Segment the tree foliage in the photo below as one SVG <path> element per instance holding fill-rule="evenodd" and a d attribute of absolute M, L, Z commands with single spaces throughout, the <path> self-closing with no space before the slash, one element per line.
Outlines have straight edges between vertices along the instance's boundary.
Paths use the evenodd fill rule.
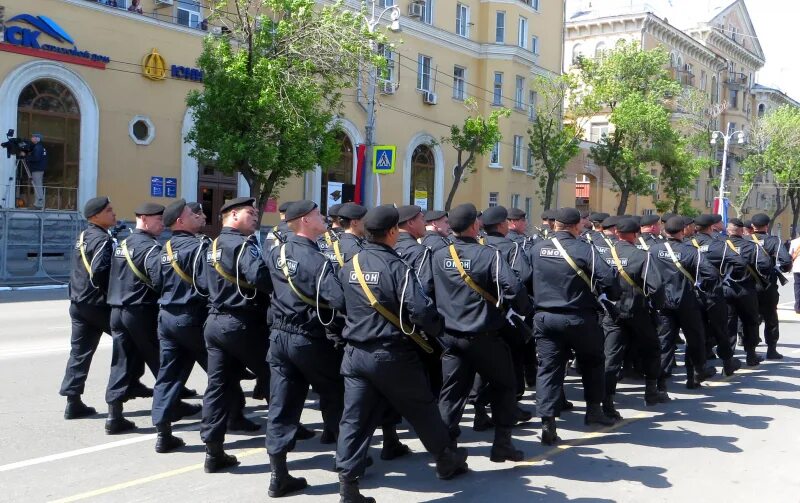
<path fill-rule="evenodd" d="M 251 196 L 257 199 L 259 210 L 263 211 L 264 203 L 293 177 L 320 166 L 331 166 L 340 156 L 335 117 L 341 110 L 341 89 L 352 87 L 365 60 L 380 66 L 382 61 L 371 48 L 376 40 L 383 41 L 382 36 L 368 33 L 359 13 L 345 8 L 341 2 L 319 8 L 314 0 L 233 0 L 219 3 L 212 10 L 209 23 L 224 26 L 226 35 L 206 37 L 198 64 L 204 73 L 203 89 L 190 92 L 187 101 L 194 119 L 194 125 L 187 137 L 195 146 L 191 153 L 198 160 L 226 173 L 241 173 L 250 186 Z"/>
<path fill-rule="evenodd" d="M 451 125 L 449 136 L 441 138 L 441 143 L 450 144 L 457 153 L 457 162 L 453 174 L 453 181 L 445 205 L 445 210 L 449 211 L 456 193 L 461 182 L 466 180 L 468 175 L 476 171 L 476 161 L 479 156 L 483 156 L 491 152 L 495 144 L 502 140 L 502 135 L 499 128 L 499 122 L 501 118 L 510 116 L 511 111 L 505 108 L 493 110 L 487 118 L 479 113 L 477 103 L 474 99 L 470 98 L 465 101 L 468 114 L 462 125 Z"/>

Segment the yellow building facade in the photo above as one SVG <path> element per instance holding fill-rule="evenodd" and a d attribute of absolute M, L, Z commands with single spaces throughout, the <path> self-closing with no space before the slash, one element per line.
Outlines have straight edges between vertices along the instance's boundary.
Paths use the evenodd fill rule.
<path fill-rule="evenodd" d="M 214 225 L 218 208 L 224 199 L 249 193 L 243 178 L 220 174 L 211 167 L 198 165 L 184 139 L 193 122 L 185 102 L 187 91 L 201 87 L 202 75 L 196 65 L 203 38 L 218 32 L 204 5 L 190 0 L 143 0 L 131 6 L 133 0 L 0 0 L 3 32 L 0 45 L 0 130 L 14 129 L 19 136 L 41 133 L 50 158 L 45 180 L 47 208 L 78 209 L 94 195 L 109 194 L 120 219 L 132 219 L 133 208 L 146 199 L 168 204 L 173 196 L 202 202 Z M 396 172 L 379 177 L 381 202 L 403 204 L 417 202 L 429 209 L 442 208 L 453 179 L 456 152 L 441 140 L 452 124 L 461 124 L 468 113 L 463 100 L 474 97 L 483 115 L 502 105 L 514 111 L 502 124 L 503 139 L 493 154 L 477 160 L 477 170 L 459 188 L 455 202 L 470 201 L 481 207 L 497 204 L 520 207 L 536 214 L 539 209 L 527 156 L 527 132 L 533 99 L 528 86 L 534 76 L 559 73 L 563 56 L 564 3 L 558 0 L 394 0 L 401 10 L 401 32 L 389 34 L 396 47 L 386 53 L 390 61 L 389 79 L 379 81 L 374 144 L 396 146 Z M 326 205 L 329 189 L 353 185 L 365 136 L 367 81 L 346 94 L 345 112 L 341 118 L 343 156 L 338 166 L 317 169 L 291 181 L 267 207 L 264 223 L 277 222 L 277 203 L 307 197 Z M 25 171 L 14 159 L 0 159 L 0 207 L 29 206 L 31 196 Z M 393 5 L 393 0 L 377 0 L 381 8 Z"/>

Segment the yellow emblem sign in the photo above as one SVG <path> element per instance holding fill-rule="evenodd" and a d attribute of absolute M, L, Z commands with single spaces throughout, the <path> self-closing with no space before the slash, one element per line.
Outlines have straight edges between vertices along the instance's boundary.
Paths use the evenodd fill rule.
<path fill-rule="evenodd" d="M 154 47 L 151 52 L 144 57 L 142 61 L 142 73 L 144 77 L 155 81 L 164 80 L 167 75 L 167 65 L 163 57 L 158 52 Z"/>

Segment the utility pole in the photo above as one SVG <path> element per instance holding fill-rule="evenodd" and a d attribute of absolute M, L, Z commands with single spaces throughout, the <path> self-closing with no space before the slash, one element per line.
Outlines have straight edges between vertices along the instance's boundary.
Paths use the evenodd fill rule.
<path fill-rule="evenodd" d="M 723 153 L 718 202 L 718 214 L 725 216 L 724 205 L 725 186 L 727 173 L 727 159 L 730 141 L 732 139 L 737 138 L 737 144 L 744 144 L 744 134 L 742 130 L 731 131 L 730 123 L 728 123 L 727 130 L 729 131 L 728 135 L 719 131 L 713 131 L 710 143 L 716 145 L 717 140 L 721 138 L 723 139 Z"/>

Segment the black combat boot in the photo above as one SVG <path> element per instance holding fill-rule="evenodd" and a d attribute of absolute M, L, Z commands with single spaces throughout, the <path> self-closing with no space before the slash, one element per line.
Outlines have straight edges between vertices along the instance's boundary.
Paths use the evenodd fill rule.
<path fill-rule="evenodd" d="M 516 449 L 512 443 L 512 428 L 496 426 L 495 431 L 494 442 L 491 449 L 490 458 L 491 462 L 520 461 L 524 459 L 524 452 Z"/>
<path fill-rule="evenodd" d="M 257 432 L 261 430 L 261 425 L 241 415 L 237 417 L 228 419 L 227 426 L 227 431 L 250 432 Z"/>
<path fill-rule="evenodd" d="M 193 416 L 199 414 L 202 410 L 202 406 L 199 404 L 191 404 L 187 402 L 180 401 L 175 405 L 173 406 L 171 416 L 173 422 L 178 421 L 184 418 Z"/>
<path fill-rule="evenodd" d="M 685 365 L 686 371 L 686 389 L 696 389 L 700 387 L 700 381 L 697 380 L 695 374 L 695 370 L 693 366 L 687 361 Z"/>
<path fill-rule="evenodd" d="M 206 442 L 206 454 L 204 466 L 204 471 L 207 473 L 212 473 L 231 467 L 237 466 L 239 462 L 235 456 L 227 454 L 224 451 L 222 442 Z"/>
<path fill-rule="evenodd" d="M 308 429 L 303 424 L 299 424 L 294 438 L 296 440 L 307 440 L 315 436 L 314 430 Z"/>
<path fill-rule="evenodd" d="M 198 394 L 196 390 L 192 389 L 190 389 L 184 386 L 181 390 L 179 397 L 180 399 L 184 399 L 196 397 Z"/>
<path fill-rule="evenodd" d="M 456 448 L 448 447 L 436 458 L 436 472 L 437 478 L 444 480 L 448 480 L 454 477 L 467 472 L 468 468 L 466 461 L 468 456 L 466 448 Z"/>
<path fill-rule="evenodd" d="M 515 418 L 516 424 L 520 424 L 529 422 L 533 417 L 533 413 L 518 406 L 517 405 L 515 413 Z"/>
<path fill-rule="evenodd" d="M 371 497 L 367 497 L 360 494 L 358 484 L 358 480 L 347 480 L 341 475 L 339 476 L 340 492 L 340 503 L 376 503 L 375 499 Z"/>
<path fill-rule="evenodd" d="M 661 403 L 665 403 L 671 400 L 666 391 L 666 379 L 661 379 L 657 380 L 653 379 L 647 379 L 645 382 L 645 406 L 654 406 Z"/>
<path fill-rule="evenodd" d="M 587 408 L 584 419 L 585 425 L 596 424 L 607 426 L 610 426 L 614 424 L 615 420 L 605 414 L 603 409 L 599 403 L 587 404 Z"/>
<path fill-rule="evenodd" d="M 126 396 L 126 399 L 144 398 L 153 397 L 153 389 L 146 386 L 140 382 L 137 381 L 129 386 Z"/>
<path fill-rule="evenodd" d="M 404 444 L 401 443 L 398 434 L 397 434 L 395 425 L 387 425 L 382 426 L 383 444 L 380 456 L 382 460 L 392 460 L 410 454 L 411 452 L 410 448 Z"/>
<path fill-rule="evenodd" d="M 612 394 L 605 397 L 602 403 L 602 410 L 605 415 L 611 418 L 615 421 L 624 419 L 615 407 L 614 399 L 614 395 Z"/>
<path fill-rule="evenodd" d="M 291 476 L 288 471 L 286 463 L 286 453 L 278 455 L 269 455 L 271 471 L 271 477 L 268 492 L 269 496 L 275 498 L 281 497 L 308 487 L 308 484 L 305 478 L 296 478 Z"/>
<path fill-rule="evenodd" d="M 525 382 L 527 387 L 531 389 L 535 389 L 536 385 L 536 378 L 538 370 L 536 364 L 530 363 L 532 364 L 525 364 L 524 369 Z"/>
<path fill-rule="evenodd" d="M 475 416 L 474 414 L 473 430 L 478 432 L 485 431 L 493 427 L 494 427 L 494 423 L 490 416 L 487 413 L 485 405 L 481 405 L 476 403 L 474 406 Z"/>
<path fill-rule="evenodd" d="M 746 348 L 746 366 L 758 366 L 763 360 L 763 358 L 759 356 L 756 352 L 755 348 Z"/>
<path fill-rule="evenodd" d="M 155 447 L 155 451 L 158 453 L 167 453 L 181 447 L 185 446 L 185 442 L 180 438 L 173 435 L 172 432 L 171 423 L 163 423 L 165 424 L 156 425 L 157 435 L 157 439 Z"/>
<path fill-rule="evenodd" d="M 333 444 L 337 442 L 337 433 L 328 429 L 324 429 L 320 437 L 320 444 Z"/>
<path fill-rule="evenodd" d="M 741 369 L 742 365 L 741 361 L 738 358 L 732 357 L 723 362 L 723 371 L 726 376 L 732 376 L 737 370 Z"/>
<path fill-rule="evenodd" d="M 541 443 L 545 445 L 552 446 L 557 444 L 561 439 L 558 437 L 557 432 L 556 421 L 554 417 L 542 417 L 542 426 Z"/>
<path fill-rule="evenodd" d="M 108 416 L 105 425 L 105 430 L 107 434 L 112 435 L 136 429 L 136 425 L 123 417 L 123 406 L 121 401 L 116 401 L 108 404 Z"/>
<path fill-rule="evenodd" d="M 667 377 L 659 377 L 657 381 L 657 387 L 659 394 L 663 397 L 664 401 L 671 401 L 671 399 L 667 393 L 668 392 L 667 385 Z"/>
<path fill-rule="evenodd" d="M 766 355 L 766 359 L 769 360 L 779 360 L 783 359 L 783 355 L 777 351 L 777 345 L 775 344 L 773 345 L 769 345 L 768 348 Z"/>
<path fill-rule="evenodd" d="M 65 409 L 64 416 L 66 420 L 76 419 L 88 417 L 96 414 L 96 409 L 83 403 L 80 395 L 71 395 L 67 397 L 67 405 Z"/>

